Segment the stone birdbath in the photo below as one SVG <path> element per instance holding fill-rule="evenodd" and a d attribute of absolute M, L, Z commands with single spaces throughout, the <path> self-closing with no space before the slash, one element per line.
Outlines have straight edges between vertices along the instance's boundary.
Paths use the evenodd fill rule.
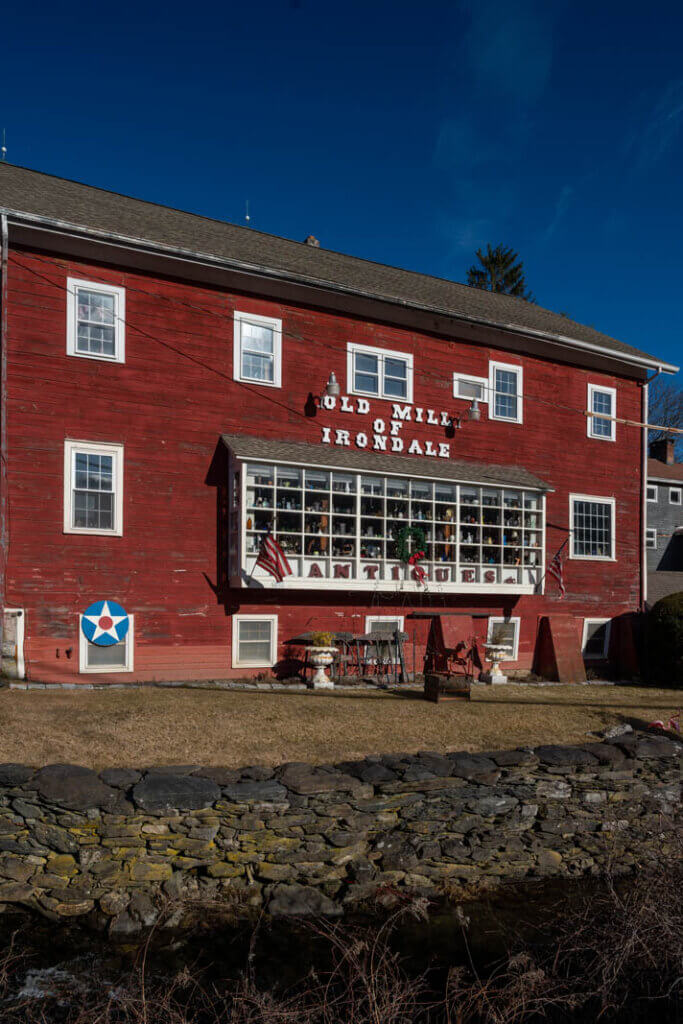
<path fill-rule="evenodd" d="M 333 637 L 329 634 L 313 634 L 311 645 L 305 647 L 310 663 L 317 669 L 312 680 L 313 689 L 332 689 L 334 685 L 326 672 L 326 668 L 332 664 L 338 649 L 329 642 Z"/>
<path fill-rule="evenodd" d="M 511 650 L 509 646 L 498 644 L 486 644 L 484 649 L 485 651 L 486 660 L 492 663 L 489 671 L 481 673 L 480 680 L 483 682 L 494 685 L 505 684 L 508 680 L 507 676 L 503 674 L 500 668 L 500 661 L 511 655 Z"/>

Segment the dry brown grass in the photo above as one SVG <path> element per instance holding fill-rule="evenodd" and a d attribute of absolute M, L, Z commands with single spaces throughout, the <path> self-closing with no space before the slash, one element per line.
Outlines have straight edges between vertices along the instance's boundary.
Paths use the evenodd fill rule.
<path fill-rule="evenodd" d="M 402 695 L 388 693 L 336 694 L 147 689 L 72 692 L 0 690 L 0 762 L 48 763 L 67 762 L 96 767 L 165 764 L 192 764 L 236 766 L 300 761 L 328 762 L 365 756 L 370 753 L 499 749 L 547 742 L 568 743 L 585 741 L 587 732 L 627 720 L 664 719 L 681 704 L 681 691 L 631 687 L 577 686 L 535 687 L 512 685 L 502 688 L 476 687 L 471 702 L 425 703 L 417 693 Z"/>

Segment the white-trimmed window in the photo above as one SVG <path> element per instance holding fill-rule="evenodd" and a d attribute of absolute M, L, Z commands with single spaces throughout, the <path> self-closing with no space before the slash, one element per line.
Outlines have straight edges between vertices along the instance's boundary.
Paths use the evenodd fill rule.
<path fill-rule="evenodd" d="M 658 490 L 657 485 L 653 485 L 647 484 L 647 502 L 654 503 L 658 502 Z"/>
<path fill-rule="evenodd" d="M 350 394 L 371 396 L 391 400 L 402 399 L 411 404 L 413 400 L 413 355 L 409 354 L 361 345 L 350 342 L 347 347 L 347 389 Z"/>
<path fill-rule="evenodd" d="M 569 499 L 570 505 L 570 557 L 575 559 L 614 560 L 615 554 L 615 499 L 572 494 Z"/>
<path fill-rule="evenodd" d="M 389 638 L 386 643 L 380 646 L 380 656 L 387 662 L 395 663 L 397 659 L 396 645 L 393 641 L 393 634 L 397 631 L 404 632 L 404 616 L 387 616 L 375 615 L 365 617 L 365 634 L 380 634 L 384 637 Z"/>
<path fill-rule="evenodd" d="M 123 446 L 82 441 L 66 440 L 64 450 L 64 533 L 122 536 L 123 531 Z"/>
<path fill-rule="evenodd" d="M 616 422 L 608 417 L 616 417 L 616 389 L 595 385 L 589 383 L 587 396 L 589 416 L 587 418 L 587 429 L 588 437 L 592 438 L 612 441 L 616 441 Z"/>
<path fill-rule="evenodd" d="M 656 528 L 647 527 L 646 530 L 646 548 L 651 549 L 657 549 L 657 532 Z"/>
<path fill-rule="evenodd" d="M 82 616 L 79 616 L 79 669 L 80 673 L 117 672 L 132 672 L 134 667 L 134 617 L 132 614 L 129 618 L 129 628 L 125 637 L 119 643 L 103 646 L 89 642 L 82 630 Z"/>
<path fill-rule="evenodd" d="M 673 505 L 681 505 L 682 501 L 682 488 L 670 488 L 669 493 L 669 503 Z"/>
<path fill-rule="evenodd" d="M 275 318 L 242 312 L 234 312 L 234 379 L 238 381 L 249 382 L 272 387 L 280 388 L 282 380 L 282 320 Z"/>
<path fill-rule="evenodd" d="M 520 625 L 520 618 L 488 617 L 487 643 L 493 643 L 510 648 L 510 657 L 503 657 L 502 662 L 517 661 L 518 657 Z"/>
<path fill-rule="evenodd" d="M 277 615 L 232 615 L 232 664 L 234 668 L 243 667 L 272 667 L 277 659 L 277 645 L 278 619 Z"/>
<path fill-rule="evenodd" d="M 519 423 L 523 423 L 523 370 L 521 366 L 496 362 L 491 362 L 489 384 L 490 392 L 489 413 L 490 419 Z"/>
<path fill-rule="evenodd" d="M 582 654 L 585 659 L 606 659 L 608 655 L 611 624 L 611 619 L 585 619 L 583 624 L 582 645 Z"/>
<path fill-rule="evenodd" d="M 67 282 L 67 355 L 125 363 L 125 290 L 119 287 L 69 278 Z"/>
<path fill-rule="evenodd" d="M 486 403 L 488 400 L 488 393 L 489 381 L 485 378 L 459 373 L 454 373 L 453 378 L 453 393 L 455 398 L 471 401 L 475 399 L 480 403 Z"/>

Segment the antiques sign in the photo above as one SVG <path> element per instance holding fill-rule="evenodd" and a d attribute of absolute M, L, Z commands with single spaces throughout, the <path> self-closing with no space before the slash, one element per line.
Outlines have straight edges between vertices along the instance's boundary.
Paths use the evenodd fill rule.
<path fill-rule="evenodd" d="M 404 432 L 404 428 L 412 422 L 445 428 L 452 426 L 452 413 L 442 411 L 437 414 L 435 410 L 397 403 L 392 403 L 390 419 L 376 418 L 363 430 L 353 431 L 340 428 L 322 427 L 321 443 L 349 447 L 353 443 L 359 449 L 427 456 L 450 459 L 450 443 L 428 440 L 424 441 L 409 436 L 409 431 Z M 331 411 L 338 407 L 339 412 L 359 416 L 370 416 L 370 402 L 364 398 L 349 399 L 345 394 L 338 399 L 334 396 L 323 395 L 320 402 L 321 408 Z"/>

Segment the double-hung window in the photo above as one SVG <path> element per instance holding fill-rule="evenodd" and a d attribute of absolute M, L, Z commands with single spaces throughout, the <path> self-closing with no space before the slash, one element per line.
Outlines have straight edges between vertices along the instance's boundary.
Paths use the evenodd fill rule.
<path fill-rule="evenodd" d="M 489 415 L 491 419 L 519 423 L 523 422 L 522 396 L 523 392 L 523 371 L 521 366 L 494 362 L 490 362 L 490 379 L 489 384 L 490 392 Z"/>
<path fill-rule="evenodd" d="M 413 355 L 350 343 L 347 350 L 347 388 L 349 393 L 364 396 L 372 396 L 385 399 L 402 399 L 409 403 L 413 402 Z"/>
<path fill-rule="evenodd" d="M 615 503 L 614 499 L 572 494 L 570 498 L 570 557 L 580 559 L 613 560 L 615 556 Z"/>
<path fill-rule="evenodd" d="M 669 503 L 675 505 L 682 505 L 682 488 L 670 488 L 669 493 Z"/>
<path fill-rule="evenodd" d="M 611 441 L 616 441 L 616 422 L 612 417 L 616 417 L 616 389 L 594 385 L 589 383 L 587 396 L 588 406 L 587 429 L 588 437 Z"/>
<path fill-rule="evenodd" d="M 274 318 L 241 312 L 234 312 L 234 380 L 280 388 L 282 381 L 282 320 Z"/>
<path fill-rule="evenodd" d="M 277 641 L 278 619 L 277 615 L 233 615 L 233 632 L 232 661 L 233 667 L 272 667 L 277 659 Z"/>
<path fill-rule="evenodd" d="M 123 288 L 68 278 L 67 283 L 67 354 L 69 355 L 121 363 L 125 362 L 125 292 Z"/>
<path fill-rule="evenodd" d="M 647 502 L 654 503 L 658 502 L 658 489 L 657 485 L 647 485 Z"/>
<path fill-rule="evenodd" d="M 77 441 L 66 441 L 64 455 L 64 532 L 69 533 L 122 536 L 122 516 L 123 500 L 123 446 Z"/>

